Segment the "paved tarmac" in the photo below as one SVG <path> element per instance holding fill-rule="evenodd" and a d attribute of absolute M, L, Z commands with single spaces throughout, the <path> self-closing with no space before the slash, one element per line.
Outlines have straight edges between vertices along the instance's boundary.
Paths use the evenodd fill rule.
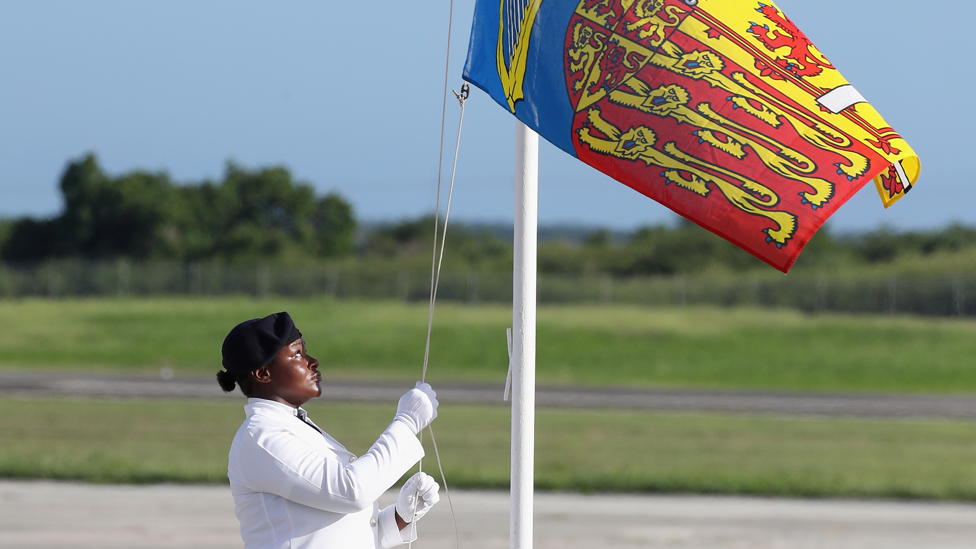
<path fill-rule="evenodd" d="M 758 549 L 875 549 L 972 549 L 976 544 L 976 505 L 938 503 L 767 499 L 736 497 L 540 494 L 535 497 L 535 549 L 633 548 Z M 0 481 L 0 549 L 121 548 L 179 549 L 202 548 L 242 548 L 228 486 L 153 485 L 149 486 L 113 486 L 37 481 Z M 457 519 L 457 538 L 446 497 L 419 524 L 420 539 L 413 546 L 420 549 L 508 549 L 509 495 L 505 492 L 453 491 L 452 497 Z M 394 501 L 395 493 L 385 494 L 382 504 Z"/>
<path fill-rule="evenodd" d="M 976 397 L 914 394 L 844 393 L 766 391 L 699 390 L 611 387 L 538 386 L 536 397 L 537 406 L 568 408 L 616 408 L 670 411 L 699 411 L 729 413 L 757 413 L 781 415 L 976 420 Z M 38 397 L 71 396 L 102 398 L 227 398 L 211 376 L 173 378 L 164 371 L 161 376 L 113 375 L 11 371 L 0 371 L 0 396 Z M 394 402 L 413 384 L 337 381 L 326 379 L 323 383 L 323 399 L 333 401 L 371 401 Z M 503 384 L 436 384 L 438 399 L 442 402 L 503 405 Z"/>

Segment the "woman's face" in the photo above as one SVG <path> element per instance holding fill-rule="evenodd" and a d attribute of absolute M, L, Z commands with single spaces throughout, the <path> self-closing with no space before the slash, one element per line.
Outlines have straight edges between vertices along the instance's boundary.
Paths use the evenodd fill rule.
<path fill-rule="evenodd" d="M 281 349 L 269 366 L 270 382 L 265 388 L 278 400 L 296 407 L 300 406 L 309 400 L 322 394 L 320 384 L 322 377 L 318 371 L 319 361 L 306 353 L 304 340 L 300 338 Z"/>

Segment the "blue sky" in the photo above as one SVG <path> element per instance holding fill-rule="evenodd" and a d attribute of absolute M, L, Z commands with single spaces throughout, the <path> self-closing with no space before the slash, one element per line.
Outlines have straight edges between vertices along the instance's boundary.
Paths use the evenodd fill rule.
<path fill-rule="evenodd" d="M 136 169 L 165 170 L 178 182 L 220 178 L 228 159 L 252 168 L 279 163 L 323 192 L 336 190 L 352 202 L 359 218 L 372 221 L 410 217 L 433 211 L 449 0 L 352 2 L 206 0 L 104 1 L 0 0 L 0 216 L 55 215 L 61 206 L 56 182 L 67 161 L 94 151 L 107 171 L 114 174 Z M 781 0 L 777 3 L 922 156 L 922 177 L 913 192 L 886 212 L 870 183 L 832 218 L 830 227 L 844 232 L 886 225 L 906 229 L 939 227 L 953 221 L 976 225 L 976 192 L 969 170 L 974 78 L 968 59 L 976 42 L 970 29 L 976 4 L 954 0 L 931 5 L 907 0 Z M 452 218 L 473 222 L 512 222 L 514 120 L 477 89 L 467 103 Z M 674 220 L 671 212 L 544 143 L 540 155 L 540 223 L 578 223 L 624 229 Z M 474 0 L 456 0 L 449 85 L 459 90 Z M 459 108 L 453 98 L 448 106 L 448 144 L 452 149 Z"/>

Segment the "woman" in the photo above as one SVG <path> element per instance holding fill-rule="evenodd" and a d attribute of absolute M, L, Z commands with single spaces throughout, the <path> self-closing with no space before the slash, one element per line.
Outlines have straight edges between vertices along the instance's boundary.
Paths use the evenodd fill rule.
<path fill-rule="evenodd" d="M 394 420 L 365 454 L 357 457 L 312 422 L 300 405 L 321 395 L 319 361 L 307 354 L 303 337 L 286 311 L 237 324 L 225 338 L 222 348 L 222 370 L 216 376 L 224 392 L 231 392 L 237 384 L 248 399 L 245 409 L 247 417 L 234 438 L 229 455 L 228 475 L 246 549 L 283 548 L 323 548 L 364 549 L 387 548 L 414 540 L 416 528 L 410 523 L 422 517 L 438 500 L 438 485 L 428 474 L 416 473 L 402 487 L 397 503 L 380 510 L 376 500 L 425 454 L 416 435 L 436 417 L 438 404 L 434 390 L 422 382 L 401 397 Z"/>

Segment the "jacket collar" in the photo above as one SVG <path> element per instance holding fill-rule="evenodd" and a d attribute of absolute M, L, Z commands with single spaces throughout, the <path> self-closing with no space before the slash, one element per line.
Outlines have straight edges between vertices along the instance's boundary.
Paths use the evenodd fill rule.
<path fill-rule="evenodd" d="M 268 416 L 281 415 L 286 415 L 294 417 L 298 417 L 298 410 L 305 410 L 301 408 L 294 408 L 286 404 L 270 400 L 254 397 L 249 397 L 244 409 L 248 418 L 255 414 Z"/>

